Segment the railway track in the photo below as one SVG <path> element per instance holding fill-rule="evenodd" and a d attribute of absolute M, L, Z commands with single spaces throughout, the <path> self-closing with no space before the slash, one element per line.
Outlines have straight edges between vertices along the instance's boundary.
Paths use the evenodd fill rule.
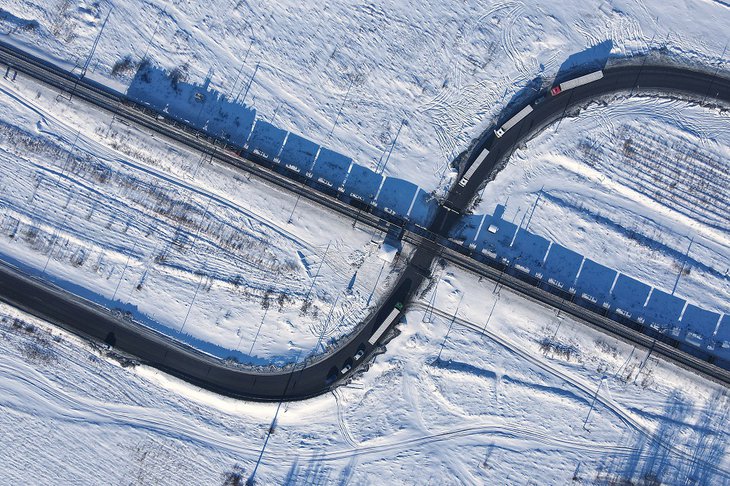
<path fill-rule="evenodd" d="M 353 224 L 362 224 L 392 234 L 417 247 L 409 265 L 390 296 L 384 300 L 382 307 L 368 318 L 358 331 L 342 344 L 340 349 L 323 358 L 303 365 L 296 369 L 269 373 L 209 362 L 209 358 L 168 339 L 147 332 L 95 307 L 89 315 L 88 303 L 36 279 L 23 278 L 7 268 L 0 276 L 0 280 L 6 279 L 6 293 L 0 292 L 0 298 L 33 314 L 63 325 L 68 329 L 89 337 L 103 340 L 115 332 L 126 337 L 122 340 L 116 339 L 116 346 L 165 371 L 221 394 L 258 400 L 302 399 L 332 390 L 335 383 L 324 378 L 336 373 L 356 350 L 364 348 L 368 355 L 380 347 L 382 339 L 374 343 L 367 342 L 397 302 L 408 301 L 424 279 L 429 278 L 433 259 L 439 257 L 472 273 L 493 281 L 536 302 L 560 310 L 587 324 L 648 349 L 656 354 L 725 384 L 730 384 L 730 371 L 678 349 L 677 344 L 667 343 L 574 303 L 565 293 L 547 291 L 532 279 L 519 278 L 492 262 L 492 266 L 474 258 L 466 248 L 457 249 L 445 236 L 488 175 L 524 139 L 559 116 L 567 107 L 642 83 L 647 90 L 670 86 L 672 79 L 684 84 L 676 90 L 730 102 L 730 81 L 681 68 L 630 66 L 608 72 L 605 78 L 591 86 L 595 91 L 575 89 L 570 96 L 544 102 L 521 122 L 521 127 L 513 128 L 498 139 L 487 135 L 478 145 L 479 153 L 489 144 L 489 156 L 464 186 L 453 188 L 429 229 L 415 225 L 387 213 L 375 214 L 361 206 L 326 193 L 326 188 L 315 188 L 292 175 L 283 175 L 254 154 L 239 155 L 238 148 L 201 131 L 162 116 L 142 105 L 132 103 L 123 95 L 88 79 L 83 79 L 52 64 L 0 42 L 0 63 L 68 94 L 69 99 L 76 97 L 107 111 L 127 122 L 208 155 L 213 160 L 237 167 L 268 183 L 292 192 L 354 220 Z M 86 312 L 99 328 L 84 327 L 67 321 L 75 312 Z M 22 281 L 28 290 L 28 296 L 16 295 L 8 299 L 13 281 Z M 53 296 L 60 309 L 42 306 L 44 296 Z M 387 338 L 388 328 L 381 335 Z"/>

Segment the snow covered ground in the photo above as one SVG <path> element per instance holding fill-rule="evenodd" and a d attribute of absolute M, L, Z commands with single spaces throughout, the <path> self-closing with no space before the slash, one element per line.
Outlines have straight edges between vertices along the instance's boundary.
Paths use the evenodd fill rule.
<path fill-rule="evenodd" d="M 252 364 L 286 364 L 299 353 L 318 353 L 335 340 L 352 331 L 389 288 L 403 261 L 390 264 L 379 258 L 382 235 L 365 228 L 353 228 L 351 221 L 248 177 L 244 173 L 203 160 L 200 155 L 147 135 L 79 102 L 72 105 L 52 91 L 20 77 L 14 82 L 0 78 L 0 256 L 108 307 L 132 312 L 138 320 L 210 353 Z"/>
<path fill-rule="evenodd" d="M 705 309 L 719 314 L 730 313 L 730 203 L 727 190 L 730 183 L 730 113 L 668 98 L 618 96 L 586 106 L 577 116 L 566 118 L 550 127 L 515 152 L 507 164 L 486 187 L 475 213 L 493 214 L 498 204 L 505 205 L 504 219 L 593 260 Z M 696 330 L 710 337 L 718 320 L 717 314 L 705 330 Z"/>
<path fill-rule="evenodd" d="M 654 484 L 729 484 L 728 390 L 625 344 L 524 299 L 453 268 L 439 269 L 440 284 L 429 289 L 406 315 L 400 334 L 368 368 L 329 396 L 283 405 L 255 477 L 259 484 L 611 484 L 629 480 Z M 276 404 L 254 404 L 215 397 L 146 367 L 123 367 L 104 352 L 5 306 L 0 306 L 0 455 L 5 480 L 13 484 L 27 481 L 91 484 L 218 484 L 250 476 L 276 411 Z M 434 300 L 435 310 L 425 305 Z"/>
<path fill-rule="evenodd" d="M 9 41 L 69 66 L 81 66 L 108 12 L 113 10 L 90 66 L 90 75 L 124 91 L 142 57 L 200 83 L 209 73 L 213 86 L 234 96 L 250 87 L 246 99 L 262 119 L 305 136 L 373 168 L 394 145 L 386 172 L 432 190 L 452 183 L 449 162 L 492 122 L 510 98 L 539 74 L 550 80 L 568 55 L 611 40 L 613 55 L 628 55 L 665 45 L 678 56 L 727 68 L 723 33 L 730 25 L 727 3 L 605 0 L 566 2 L 510 1 L 479 2 L 387 0 L 378 4 L 331 3 L 322 8 L 301 2 L 27 1 L 9 0 L 0 9 L 0 30 Z M 256 477 L 263 483 L 601 484 L 625 481 L 710 484 L 730 484 L 727 389 L 683 370 L 449 266 L 408 312 L 400 334 L 368 368 L 329 396 L 283 405 Z M 152 138 L 75 103 L 72 107 L 21 77 L 13 84 L 0 80 L 0 205 L 0 253 L 96 300 L 149 317 L 207 342 L 205 349 L 258 364 L 289 361 L 301 349 L 315 349 L 320 336 L 335 338 L 353 327 L 399 270 L 380 261 L 370 235 L 331 214 Z M 250 476 L 277 407 L 221 399 L 142 366 L 122 366 L 105 352 L 5 306 L 0 306 L 0 459 L 7 482 L 206 484 Z M 522 217 L 546 184 L 529 228 L 663 289 L 681 272 L 676 292 L 718 311 L 727 301 L 727 199 L 716 189 L 712 203 L 682 200 L 653 164 L 660 156 L 686 166 L 727 160 L 727 115 L 700 122 L 706 111 L 673 102 L 642 99 L 595 109 L 535 138 L 487 189 L 482 209 L 490 212 L 509 195 L 509 217 Z M 657 177 L 651 183 L 624 185 L 622 156 Z M 693 236 L 688 272 L 661 248 L 684 254 Z M 595 146 L 614 132 L 630 145 Z M 683 183 L 708 193 L 712 183 L 695 184 L 689 176 Z M 637 233 L 656 242 L 646 246 L 626 236 Z M 636 108 L 647 112 L 646 120 L 633 120 Z M 309 299 L 308 294 L 321 261 L 323 267 Z"/>
<path fill-rule="evenodd" d="M 548 84 L 557 71 L 595 56 L 628 56 L 661 47 L 672 57 L 729 71 L 723 37 L 705 35 L 730 24 L 730 11 L 724 3 L 672 4 L 655 0 L 643 2 L 601 1 L 570 4 L 511 1 L 480 4 L 457 2 L 388 2 L 378 5 L 333 4 L 321 9 L 284 2 L 261 6 L 242 3 L 173 5 L 155 1 L 135 5 L 120 0 L 98 3 L 63 1 L 57 5 L 10 2 L 0 13 L 0 25 L 6 28 L 4 39 L 80 70 L 107 16 L 111 12 L 91 62 L 89 76 L 126 91 L 144 58 L 189 82 L 204 83 L 253 107 L 258 118 L 338 151 L 366 167 L 382 167 L 393 149 L 385 172 L 442 193 L 454 179 L 447 165 L 490 125 L 506 103 L 538 76 Z M 678 102 L 644 99 L 591 109 L 583 122 L 565 121 L 529 143 L 534 152 L 517 153 L 517 159 L 486 192 L 484 211 L 493 212 L 495 203 L 506 202 L 514 185 L 526 180 L 517 167 L 548 151 L 551 174 L 541 173 L 509 201 L 507 217 L 524 215 L 536 193 L 535 181 L 553 177 L 553 190 L 545 190 L 530 222 L 531 229 L 581 254 L 718 314 L 725 313 L 730 293 L 726 215 L 728 203 L 722 191 L 727 113 L 715 113 L 708 124 L 703 109 L 690 106 L 679 120 L 670 116 L 684 105 Z M 711 315 L 702 317 L 702 337 L 707 340 L 714 330 Z M 688 156 L 671 165 L 657 166 L 657 157 Z M 690 174 L 679 186 L 667 173 L 676 169 Z M 648 174 L 622 190 L 621 182 L 639 174 Z M 590 184 L 593 177 L 603 178 L 601 192 Z M 656 133 L 668 134 L 655 153 Z M 709 167 L 704 173 L 689 171 L 696 166 Z M 620 172 L 629 165 L 643 170 Z M 718 173 L 717 184 L 704 185 Z M 640 112 L 646 121 L 630 120 Z M 570 187 L 562 187 L 564 178 L 573 181 Z M 624 156 L 625 165 L 610 163 Z M 554 168 L 569 165 L 566 174 Z"/>
<path fill-rule="evenodd" d="M 74 0 L 35 2 L 7 0 L 0 11 L 0 32 L 9 34 L 3 38 L 80 71 L 108 13 L 112 12 L 90 64 L 89 75 L 125 90 L 140 60 L 145 57 L 200 84 L 209 73 L 214 87 L 233 96 L 247 91 L 246 102 L 254 107 L 261 118 L 347 155 L 364 166 L 375 167 L 389 150 L 404 119 L 405 123 L 385 172 L 411 181 L 430 191 L 451 182 L 448 164 L 490 125 L 507 102 L 532 79 L 541 75 L 549 81 L 569 55 L 609 41 L 614 56 L 625 56 L 666 45 L 675 56 L 727 67 L 728 60 L 722 54 L 728 38 L 709 32 L 726 32 L 730 26 L 730 9 L 721 1 L 686 2 L 609 0 L 562 2 L 499 0 L 485 2 L 429 0 L 421 1 L 386 0 L 377 4 L 332 1 L 323 6 L 299 2 L 188 2 L 108 0 L 101 2 Z"/>

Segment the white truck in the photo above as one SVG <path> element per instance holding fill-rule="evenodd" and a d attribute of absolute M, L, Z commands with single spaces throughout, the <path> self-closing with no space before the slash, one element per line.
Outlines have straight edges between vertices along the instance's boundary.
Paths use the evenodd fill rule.
<path fill-rule="evenodd" d="M 501 138 L 504 134 L 507 131 L 513 127 L 533 111 L 532 105 L 527 105 L 515 115 L 502 125 L 501 127 L 494 131 L 497 138 Z"/>
<path fill-rule="evenodd" d="M 396 319 L 400 314 L 403 307 L 402 303 L 397 303 L 394 308 L 369 339 L 368 342 L 371 345 L 375 345 L 376 343 L 389 327 Z"/>
<path fill-rule="evenodd" d="M 462 187 L 466 186 L 469 180 L 474 174 L 481 164 L 486 158 L 489 153 L 487 149 L 484 149 L 477 158 L 472 164 L 461 179 L 458 184 Z"/>
<path fill-rule="evenodd" d="M 602 69 L 564 82 L 556 86 L 551 89 L 551 95 L 555 96 L 564 91 L 592 82 L 596 81 L 603 78 L 603 74 Z"/>

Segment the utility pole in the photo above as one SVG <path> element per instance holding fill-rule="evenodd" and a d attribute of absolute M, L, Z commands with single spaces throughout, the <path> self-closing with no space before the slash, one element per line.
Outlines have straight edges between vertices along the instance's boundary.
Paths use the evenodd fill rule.
<path fill-rule="evenodd" d="M 231 93 L 235 92 L 235 89 L 241 74 L 245 65 L 253 44 L 254 40 L 253 30 L 249 24 L 248 24 L 251 29 L 251 37 L 249 46 L 242 62 L 242 64 L 237 74 L 231 89 Z"/>
<path fill-rule="evenodd" d="M 370 295 L 369 296 L 366 305 L 366 307 L 370 305 L 371 300 L 377 288 L 377 285 L 383 272 L 386 262 L 384 261 L 382 265 L 375 283 Z"/>
<path fill-rule="evenodd" d="M 273 433 L 278 417 L 279 412 L 289 387 L 301 354 L 301 348 L 296 357 L 282 394 L 282 397 L 277 406 L 274 417 L 268 430 L 260 453 L 256 463 L 252 472 L 246 483 L 247 486 L 253 486 L 255 483 L 255 478 L 257 471 L 262 459 L 267 445 L 271 435 Z"/>
<path fill-rule="evenodd" d="M 241 104 L 244 104 L 246 98 L 250 88 L 253 82 L 258 70 L 260 66 L 260 62 L 257 62 L 256 66 L 252 75 L 245 89 L 245 91 L 243 95 L 243 99 L 241 100 Z M 235 101 L 237 102 L 238 100 L 238 96 L 237 96 Z"/>
<path fill-rule="evenodd" d="M 359 216 L 361 212 L 361 210 L 358 206 L 358 208 L 355 219 L 354 220 L 352 224 L 352 227 L 355 228 L 357 223 L 359 222 Z"/>
<path fill-rule="evenodd" d="M 656 36 L 656 33 L 655 33 L 649 43 L 647 50 L 647 55 L 645 55 L 634 82 L 632 88 L 630 92 L 630 96 L 634 96 L 634 89 L 639 87 L 638 83 L 641 75 L 646 63 L 651 47 Z"/>
<path fill-rule="evenodd" d="M 328 242 L 326 249 L 318 267 L 317 271 L 314 277 L 311 285 L 308 291 L 304 300 L 306 301 L 308 300 L 312 290 L 320 273 L 321 268 L 326 258 L 331 242 Z"/>
<path fill-rule="evenodd" d="M 339 109 L 335 119 L 332 127 L 327 137 L 327 141 L 331 137 L 339 119 L 352 87 L 354 83 L 354 78 L 350 83 L 347 90 Z"/>
<path fill-rule="evenodd" d="M 46 261 L 42 270 L 41 275 L 45 275 L 46 271 L 52 257 L 54 248 L 57 241 L 59 232 L 66 223 L 68 219 L 68 213 L 66 213 L 62 222 L 61 221 L 61 225 L 55 228 L 52 238 L 51 246 L 48 257 Z"/>
<path fill-rule="evenodd" d="M 56 240 L 58 236 L 58 229 L 57 227 L 54 231 L 51 242 L 51 246 L 48 257 L 46 261 L 42 270 L 41 275 L 44 275 L 46 271 L 52 257 L 53 251 L 55 247 Z"/>
<path fill-rule="evenodd" d="M 287 223 L 290 224 L 292 223 L 292 220 L 294 212 L 297 206 L 300 199 L 301 195 L 298 195 L 293 208 L 288 219 Z"/>
<path fill-rule="evenodd" d="M 440 361 L 443 348 L 452 328 L 456 318 L 461 302 L 463 299 L 463 293 L 452 318 L 448 329 L 443 341 L 442 341 L 440 349 L 437 357 L 437 361 Z"/>
<path fill-rule="evenodd" d="M 239 78 L 242 73 L 243 69 L 245 66 L 245 61 L 243 61 L 238 71 L 235 79 L 233 84 L 231 88 L 231 93 L 232 95 L 235 91 L 236 86 Z"/>
<path fill-rule="evenodd" d="M 201 150 L 201 158 L 197 167 L 195 171 L 192 176 L 194 180 L 196 177 L 198 172 L 206 160 L 208 154 L 207 154 Z M 217 139 L 213 139 L 212 151 L 209 155 L 211 164 L 213 160 L 217 151 Z"/>
<path fill-rule="evenodd" d="M 74 140 L 66 158 L 57 179 L 57 184 L 55 185 L 59 188 L 61 180 L 67 169 L 70 160 L 76 148 L 80 135 L 80 131 L 77 131 Z"/>
<path fill-rule="evenodd" d="M 272 115 L 272 117 L 270 123 L 273 124 L 278 113 L 282 105 L 280 102 L 275 109 Z"/>
<path fill-rule="evenodd" d="M 407 124 L 407 120 L 403 119 L 394 139 L 391 145 L 387 156 L 382 168 L 380 171 L 381 175 L 383 173 L 387 165 L 399 135 L 403 126 Z"/>
<path fill-rule="evenodd" d="M 319 335 L 317 343 L 314 349 L 314 354 L 318 351 L 324 337 L 328 330 L 328 327 L 335 309 L 338 303 L 341 294 L 339 292 L 327 316 L 322 325 L 322 329 Z"/>
<path fill-rule="evenodd" d="M 583 426 L 584 430 L 588 430 L 586 427 L 589 417 L 593 409 L 600 389 L 603 382 L 606 378 L 607 377 L 603 376 L 600 381 L 596 391 L 593 398 L 590 408 L 584 422 Z"/>
<path fill-rule="evenodd" d="M 80 77 L 75 80 L 74 85 L 72 89 L 69 97 L 69 101 L 71 101 L 79 82 L 84 79 L 85 76 L 94 54 L 109 18 L 109 17 L 113 10 L 113 7 L 108 13 L 102 25 L 99 33 L 95 39 L 89 54 L 82 68 Z"/>
<path fill-rule="evenodd" d="M 498 290 L 501 283 L 502 278 L 506 270 L 510 268 L 508 263 L 500 272 L 499 276 L 495 284 L 495 286 L 492 293 L 495 294 L 499 295 L 499 294 Z M 501 264 L 504 265 L 504 263 Z"/>
<path fill-rule="evenodd" d="M 482 336 L 483 336 L 490 321 L 497 304 L 499 300 L 499 294 L 498 294 L 491 309 L 483 328 L 481 332 Z"/>
<path fill-rule="evenodd" d="M 102 25 L 101 29 L 99 33 L 95 39 L 88 57 L 87 58 L 83 67 L 80 78 L 83 79 L 91 62 L 93 56 L 98 45 L 100 39 L 103 33 L 105 27 L 108 21 L 110 15 L 113 10 L 113 7 L 108 13 Z"/>
<path fill-rule="evenodd" d="M 143 56 L 140 60 L 141 61 L 145 61 L 143 60 L 147 59 L 148 53 L 154 38 L 158 30 L 158 29 L 161 19 L 159 15 L 155 26 L 155 27 L 146 47 L 145 52 Z M 167 13 L 164 9 L 162 12 L 163 15 Z"/>
<path fill-rule="evenodd" d="M 709 95 L 712 87 L 715 81 L 717 75 L 720 69 L 720 66 L 718 66 L 713 74 L 710 84 L 709 84 L 706 92 L 702 102 L 701 104 L 704 105 L 706 101 L 707 96 Z M 720 57 L 721 63 L 724 58 L 725 53 L 727 50 L 728 45 L 726 44 L 724 48 L 723 52 Z"/>
<path fill-rule="evenodd" d="M 192 243 L 191 248 L 192 249 L 194 248 L 200 233 L 206 217 L 208 214 L 209 208 L 213 198 L 209 197 L 202 217 L 201 218 L 200 222 Z"/>
<path fill-rule="evenodd" d="M 127 259 L 119 280 L 116 287 L 111 300 L 114 301 L 116 295 L 118 291 L 125 273 L 132 255 L 134 252 L 136 248 L 137 241 L 135 240 L 133 247 L 131 251 L 128 255 Z"/>
<path fill-rule="evenodd" d="M 692 236 L 689 244 L 683 259 L 682 264 L 674 284 L 671 294 L 674 295 L 679 283 L 681 277 L 685 269 L 690 251 L 694 241 L 694 236 Z"/>
<path fill-rule="evenodd" d="M 248 354 L 251 358 L 253 356 L 252 353 L 259 334 L 265 320 L 269 308 L 268 306 L 264 308 L 264 312 L 259 326 L 256 334 L 253 340 Z M 242 335 L 239 341 L 239 346 L 243 337 Z"/>
<path fill-rule="evenodd" d="M 193 297 L 189 306 L 185 317 L 182 325 L 180 329 L 181 334 L 182 333 L 187 321 L 196 298 L 199 290 L 202 283 L 205 278 L 205 274 L 203 272 L 194 293 Z"/>
<path fill-rule="evenodd" d="M 435 304 L 438 287 L 440 283 L 441 276 L 439 275 L 436 282 L 433 293 L 430 300 L 428 305 L 426 306 L 426 310 L 424 314 L 423 323 L 431 323 L 433 318 L 433 311 L 435 307 Z"/>

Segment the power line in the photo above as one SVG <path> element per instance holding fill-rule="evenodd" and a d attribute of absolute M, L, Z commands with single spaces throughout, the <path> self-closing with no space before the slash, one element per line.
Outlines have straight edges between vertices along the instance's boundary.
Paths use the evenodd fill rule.
<path fill-rule="evenodd" d="M 103 23 L 100 31 L 95 39 L 90 52 L 82 69 L 81 75 L 81 79 L 83 79 L 86 73 L 99 42 L 110 15 L 113 10 L 113 7 L 108 13 Z"/>

